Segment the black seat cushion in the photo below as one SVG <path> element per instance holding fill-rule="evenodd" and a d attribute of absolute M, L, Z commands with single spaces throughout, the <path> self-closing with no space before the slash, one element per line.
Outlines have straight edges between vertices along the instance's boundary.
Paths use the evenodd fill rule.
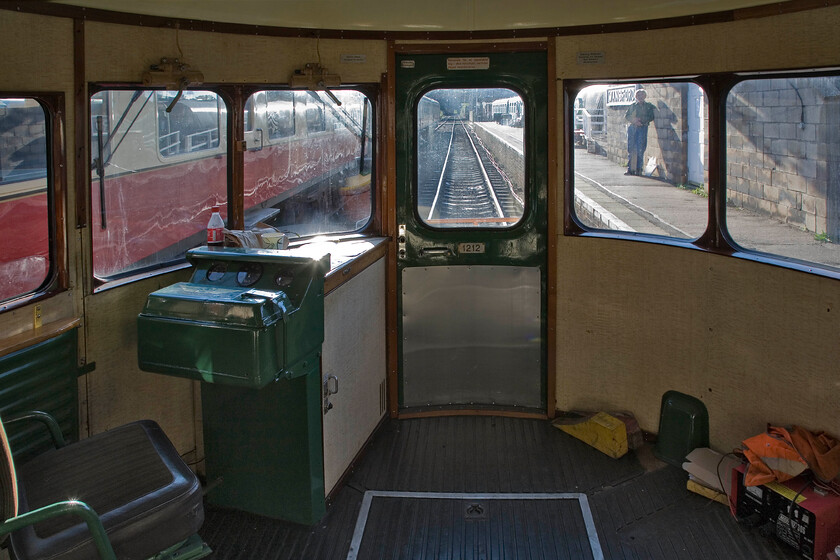
<path fill-rule="evenodd" d="M 73 499 L 84 502 L 95 510 L 100 517 L 118 557 L 128 559 L 144 559 L 196 533 L 202 524 L 204 516 L 200 483 L 158 425 L 151 421 L 146 420 L 122 426 L 39 456 L 18 469 L 20 492 L 20 512 L 24 513 L 52 503 Z M 86 526 L 78 516 L 65 515 L 16 531 L 12 536 L 12 545 L 18 558 L 63 560 L 97 558 L 94 543 Z"/>

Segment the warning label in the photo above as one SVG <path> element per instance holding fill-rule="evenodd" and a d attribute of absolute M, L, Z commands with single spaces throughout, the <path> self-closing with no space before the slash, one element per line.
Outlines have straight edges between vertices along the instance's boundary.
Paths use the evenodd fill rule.
<path fill-rule="evenodd" d="M 458 57 L 456 58 L 447 58 L 447 70 L 485 70 L 489 69 L 490 63 L 489 57 Z"/>

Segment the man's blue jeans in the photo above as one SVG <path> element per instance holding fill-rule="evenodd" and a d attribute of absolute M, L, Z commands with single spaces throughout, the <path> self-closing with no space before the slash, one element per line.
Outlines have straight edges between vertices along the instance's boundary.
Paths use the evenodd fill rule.
<path fill-rule="evenodd" d="M 640 174 L 643 166 L 644 153 L 646 149 L 647 143 L 648 125 L 638 126 L 631 124 L 627 128 L 628 146 L 628 172 L 636 174 Z"/>

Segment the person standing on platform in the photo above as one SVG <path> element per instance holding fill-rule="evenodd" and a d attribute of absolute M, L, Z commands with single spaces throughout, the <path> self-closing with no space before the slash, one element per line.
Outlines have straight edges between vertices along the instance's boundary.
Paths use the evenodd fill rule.
<path fill-rule="evenodd" d="M 635 102 L 626 110 L 625 119 L 629 123 L 627 131 L 628 155 L 628 167 L 626 175 L 641 175 L 643 164 L 644 155 L 647 145 L 648 126 L 654 119 L 655 105 L 645 101 L 647 92 L 643 89 L 635 91 Z"/>

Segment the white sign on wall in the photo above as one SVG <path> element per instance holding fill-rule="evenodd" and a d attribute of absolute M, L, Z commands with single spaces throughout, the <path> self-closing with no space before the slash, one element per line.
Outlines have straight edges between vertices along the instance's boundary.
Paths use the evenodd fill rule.
<path fill-rule="evenodd" d="M 632 104 L 635 100 L 636 85 L 628 85 L 630 86 L 625 86 L 610 88 L 607 91 L 607 106 L 619 106 Z"/>
<path fill-rule="evenodd" d="M 456 58 L 447 58 L 447 70 L 485 70 L 489 69 L 490 61 L 489 57 L 458 57 Z"/>

